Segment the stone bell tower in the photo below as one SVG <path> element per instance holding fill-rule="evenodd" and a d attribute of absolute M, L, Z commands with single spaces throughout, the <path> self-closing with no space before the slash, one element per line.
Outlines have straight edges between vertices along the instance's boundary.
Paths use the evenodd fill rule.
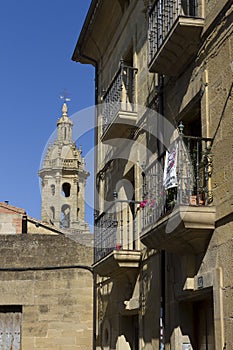
<path fill-rule="evenodd" d="M 50 223 L 61 228 L 83 230 L 87 230 L 88 226 L 85 222 L 85 188 L 86 180 L 89 174 L 85 169 L 84 159 L 81 154 L 81 150 L 77 149 L 76 145 L 72 140 L 72 132 L 73 124 L 71 120 L 68 116 L 68 108 L 65 100 L 62 107 L 62 115 L 57 124 L 57 137 L 53 144 L 49 146 L 43 162 L 43 166 L 39 173 L 42 183 L 42 202 L 41 217 L 42 221 Z"/>

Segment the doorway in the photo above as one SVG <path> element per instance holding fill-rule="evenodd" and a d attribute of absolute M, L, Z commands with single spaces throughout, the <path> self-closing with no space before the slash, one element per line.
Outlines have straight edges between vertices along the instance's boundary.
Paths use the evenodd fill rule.
<path fill-rule="evenodd" d="M 198 301 L 193 304 L 194 320 L 194 329 L 195 345 L 194 350 L 215 350 L 214 331 L 214 321 L 213 302 L 213 298 L 209 298 L 204 300 Z"/>

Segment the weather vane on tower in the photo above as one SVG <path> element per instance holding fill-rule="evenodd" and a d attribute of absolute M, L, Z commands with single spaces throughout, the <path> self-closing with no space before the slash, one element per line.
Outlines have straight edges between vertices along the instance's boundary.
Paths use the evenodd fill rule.
<path fill-rule="evenodd" d="M 63 101 L 63 103 L 70 102 L 71 100 L 72 99 L 68 97 L 68 94 L 65 88 L 63 92 L 60 96 L 60 99 L 64 100 Z"/>

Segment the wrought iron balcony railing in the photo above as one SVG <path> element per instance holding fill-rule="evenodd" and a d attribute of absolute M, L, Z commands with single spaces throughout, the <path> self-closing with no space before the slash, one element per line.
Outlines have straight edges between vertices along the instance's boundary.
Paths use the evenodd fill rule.
<path fill-rule="evenodd" d="M 210 152 L 212 139 L 197 137 L 180 135 L 180 138 L 175 141 L 171 146 L 168 152 L 165 153 L 146 168 L 143 174 L 143 185 L 144 199 L 140 206 L 143 207 L 142 221 L 142 229 L 144 230 L 150 225 L 155 223 L 160 219 L 171 212 L 175 206 L 179 205 L 188 206 L 192 205 L 197 206 L 209 205 L 212 201 L 211 183 L 212 163 L 212 157 Z"/>
<path fill-rule="evenodd" d="M 136 250 L 137 248 L 137 218 L 137 213 L 139 206 L 140 202 L 133 201 L 129 200 L 115 200 L 108 208 L 105 212 L 101 213 L 95 220 L 95 252 L 94 261 L 96 262 L 105 257 L 114 250 Z"/>
<path fill-rule="evenodd" d="M 176 21 L 180 17 L 187 17 L 198 18 L 198 4 L 197 0 L 157 0 L 151 8 L 149 12 L 149 28 L 148 32 L 149 50 L 149 63 L 151 62 L 155 55 L 166 39 L 168 35 Z"/>
<path fill-rule="evenodd" d="M 120 67 L 103 97 L 102 111 L 103 119 L 103 133 L 105 132 L 109 125 L 113 122 L 119 111 L 131 112 L 135 112 L 135 74 L 137 73 L 137 69 L 133 67 L 128 66 L 122 61 Z"/>

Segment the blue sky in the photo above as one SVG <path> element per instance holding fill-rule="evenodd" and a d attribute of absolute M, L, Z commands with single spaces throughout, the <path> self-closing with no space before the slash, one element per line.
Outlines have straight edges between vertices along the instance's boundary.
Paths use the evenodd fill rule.
<path fill-rule="evenodd" d="M 56 128 L 56 122 L 61 113 L 61 101 L 58 97 L 65 88 L 73 100 L 69 103 L 69 116 L 94 104 L 94 67 L 73 62 L 71 57 L 86 14 L 90 4 L 91 0 L 42 0 L 38 1 L 26 0 L 1 0 L 0 39 L 1 44 L 0 67 L 1 127 L 0 148 L 1 160 L 0 183 L 0 201 L 8 200 L 10 204 L 23 208 L 33 217 L 40 218 L 41 201 L 38 174 L 43 150 L 50 136 Z M 84 154 L 93 145 L 89 134 L 88 141 L 82 138 Z M 89 221 L 93 214 L 89 209 L 86 217 Z"/>

